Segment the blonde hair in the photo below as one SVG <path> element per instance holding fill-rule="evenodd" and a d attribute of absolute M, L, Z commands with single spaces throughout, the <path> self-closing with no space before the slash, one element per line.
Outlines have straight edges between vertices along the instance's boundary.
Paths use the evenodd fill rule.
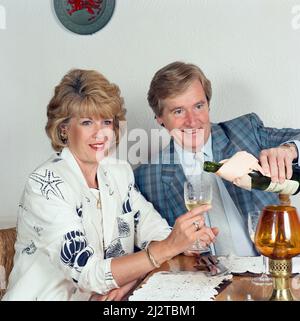
<path fill-rule="evenodd" d="M 96 71 L 92 70 L 87 70 L 75 69 L 70 71 L 64 76 L 59 84 L 55 88 L 54 94 L 47 107 L 47 114 L 48 120 L 45 128 L 47 134 L 51 141 L 52 147 L 57 151 L 61 151 L 67 144 L 62 135 L 62 125 L 67 124 L 72 117 L 100 117 L 104 119 L 113 119 L 114 128 L 117 145 L 119 141 L 119 122 L 125 119 L 126 110 L 123 106 L 124 102 L 120 94 L 120 90 L 118 86 L 108 81 L 103 75 Z"/>
<path fill-rule="evenodd" d="M 162 101 L 167 98 L 171 98 L 175 97 L 179 94 L 183 93 L 194 80 L 198 79 L 202 85 L 209 105 L 211 99 L 212 93 L 211 83 L 206 77 L 202 71 L 199 67 L 193 64 L 184 63 L 184 62 L 177 61 L 167 65 L 156 72 L 151 82 L 150 87 L 148 93 L 148 102 L 150 106 L 154 112 L 156 116 L 160 117 L 162 115 L 164 107 Z"/>

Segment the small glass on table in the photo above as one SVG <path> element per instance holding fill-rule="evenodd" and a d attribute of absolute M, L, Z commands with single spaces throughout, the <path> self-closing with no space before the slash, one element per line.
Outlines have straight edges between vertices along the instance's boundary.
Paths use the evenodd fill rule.
<path fill-rule="evenodd" d="M 253 243 L 254 243 L 255 231 L 256 233 L 257 226 L 261 212 L 261 211 L 256 210 L 258 211 L 252 211 L 248 212 L 248 229 L 250 238 Z M 272 278 L 270 278 L 267 274 L 267 261 L 265 256 L 261 255 L 262 256 L 263 264 L 263 271 L 261 275 L 252 279 L 251 283 L 258 285 L 268 285 L 272 284 Z"/>

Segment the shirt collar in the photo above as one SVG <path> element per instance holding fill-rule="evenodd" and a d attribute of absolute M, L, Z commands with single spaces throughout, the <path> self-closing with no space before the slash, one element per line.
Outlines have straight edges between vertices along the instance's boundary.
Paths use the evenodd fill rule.
<path fill-rule="evenodd" d="M 200 160 L 202 157 L 202 153 L 204 153 L 204 159 L 207 160 L 212 161 L 213 159 L 212 146 L 212 142 L 211 133 L 206 143 L 200 152 L 196 153 L 185 150 L 178 144 L 174 141 L 174 146 L 179 158 L 179 160 L 182 165 L 185 164 L 190 164 L 190 165 L 194 164 L 194 159 L 195 161 L 196 155 Z"/>

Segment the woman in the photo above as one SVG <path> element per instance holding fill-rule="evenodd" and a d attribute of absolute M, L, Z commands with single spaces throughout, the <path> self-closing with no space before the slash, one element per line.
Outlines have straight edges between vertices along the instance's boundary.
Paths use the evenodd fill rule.
<path fill-rule="evenodd" d="M 209 208 L 203 206 L 187 213 L 178 219 L 172 231 L 166 222 L 143 197 L 135 188 L 132 170 L 127 162 L 112 162 L 108 154 L 118 142 L 120 121 L 124 120 L 125 111 L 119 89 L 96 71 L 80 70 L 73 70 L 64 76 L 48 106 L 46 131 L 57 154 L 40 166 L 29 176 L 19 208 L 17 241 L 15 247 L 14 267 L 9 279 L 9 285 L 4 300 L 120 300 L 135 284 L 139 278 L 186 249 L 198 238 L 204 243 L 210 243 L 214 238 L 214 233 L 204 225 L 201 214 Z M 134 246 L 142 250 L 134 253 Z"/>

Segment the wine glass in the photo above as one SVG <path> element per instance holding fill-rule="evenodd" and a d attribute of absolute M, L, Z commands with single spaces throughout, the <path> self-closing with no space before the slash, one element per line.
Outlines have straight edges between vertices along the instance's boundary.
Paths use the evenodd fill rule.
<path fill-rule="evenodd" d="M 184 183 L 184 197 L 186 208 L 191 211 L 192 209 L 200 206 L 201 205 L 210 205 L 212 201 L 212 186 L 209 180 L 208 174 L 204 172 L 200 173 L 202 174 L 189 175 Z M 210 249 L 207 245 L 206 247 L 201 246 L 198 239 L 188 251 L 199 253 L 202 253 L 210 251 Z"/>
<path fill-rule="evenodd" d="M 257 210 L 256 211 L 252 211 L 248 212 L 248 229 L 250 238 L 253 243 L 254 243 L 255 234 L 259 218 L 261 212 Z M 267 261 L 265 255 L 260 255 L 262 256 L 263 264 L 263 271 L 261 275 L 252 279 L 252 283 L 253 283 L 257 285 L 267 285 L 272 284 L 272 278 L 270 278 L 267 274 Z"/>

